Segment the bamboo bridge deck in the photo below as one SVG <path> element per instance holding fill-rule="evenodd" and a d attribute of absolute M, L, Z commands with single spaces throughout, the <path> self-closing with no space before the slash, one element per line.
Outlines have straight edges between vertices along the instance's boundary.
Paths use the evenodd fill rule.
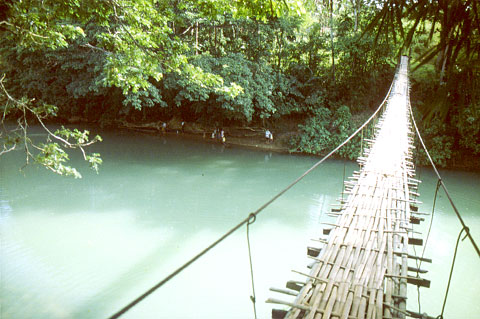
<path fill-rule="evenodd" d="M 428 287 L 430 283 L 416 275 L 421 271 L 408 265 L 408 259 L 423 259 L 408 254 L 408 244 L 421 245 L 423 240 L 415 237 L 410 224 L 421 221 L 417 214 L 417 188 L 419 181 L 415 180 L 414 166 L 412 162 L 413 136 L 409 115 L 408 58 L 402 57 L 387 100 L 386 108 L 376 125 L 374 139 L 364 141 L 367 145 L 362 156 L 358 160 L 361 170 L 355 173 L 345 184 L 344 194 L 348 195 L 332 213 L 337 216 L 336 222 L 330 224 L 322 232 L 329 237 L 317 241 L 322 247 L 310 248 L 308 253 L 313 262 L 309 273 L 295 272 L 304 278 L 304 281 L 289 281 L 286 289 L 270 289 L 293 297 L 292 301 L 286 301 L 271 298 L 266 302 L 287 305 L 289 310 L 273 310 L 272 314 L 273 318 L 305 318 L 309 319 L 330 318 L 402 318 L 419 315 L 406 310 L 407 283 Z M 415 272 L 409 277 L 410 270 Z"/>

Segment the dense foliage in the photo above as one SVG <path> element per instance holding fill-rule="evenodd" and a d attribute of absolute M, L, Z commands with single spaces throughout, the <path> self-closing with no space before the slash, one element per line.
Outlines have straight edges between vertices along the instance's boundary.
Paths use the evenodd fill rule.
<path fill-rule="evenodd" d="M 434 160 L 443 166 L 451 165 L 459 161 L 472 160 L 478 162 L 480 139 L 480 17 L 480 2 L 475 0 L 427 0 L 409 1 L 381 0 L 382 9 L 377 11 L 366 30 L 374 30 L 379 38 L 395 35 L 401 40 L 398 52 L 412 55 L 414 63 L 412 69 L 413 95 L 412 104 L 419 108 L 419 115 L 427 141 L 427 145 L 432 151 Z"/>
<path fill-rule="evenodd" d="M 316 154 L 328 152 L 360 125 L 362 121 L 381 101 L 392 79 L 398 53 L 409 52 L 415 64 L 412 79 L 412 101 L 435 160 L 441 165 L 448 165 L 465 153 L 480 154 L 479 31 L 476 1 L 465 6 L 463 1 L 434 1 L 432 6 L 420 6 L 421 2 L 381 1 L 382 8 L 374 1 L 335 1 L 257 0 L 253 1 L 173 0 L 109 0 L 100 2 L 89 0 L 7 0 L 0 9 L 0 106 L 4 115 L 1 121 L 14 118 L 25 131 L 31 120 L 65 122 L 87 121 L 105 125 L 116 125 L 127 122 L 159 122 L 177 118 L 209 128 L 215 125 L 256 126 L 281 129 L 283 123 L 297 123 L 298 130 L 290 140 L 292 150 Z M 78 176 L 78 172 L 63 165 L 68 157 L 63 147 L 79 148 L 95 170 L 101 161 L 98 154 L 86 154 L 83 148 L 99 139 L 90 140 L 83 132 L 64 129 L 50 134 L 52 140 L 38 145 L 21 134 L 16 135 L 2 129 L 2 153 L 22 144 L 31 145 L 27 157 L 58 173 Z M 359 138 L 341 151 L 340 156 L 354 158 L 360 153 L 361 143 Z M 47 160 L 49 155 L 63 160 L 57 162 Z M 466 14 L 455 15 L 463 7 Z"/>

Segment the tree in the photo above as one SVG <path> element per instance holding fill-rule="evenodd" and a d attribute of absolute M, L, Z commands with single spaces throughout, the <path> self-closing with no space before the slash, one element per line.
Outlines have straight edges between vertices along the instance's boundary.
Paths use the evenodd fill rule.
<path fill-rule="evenodd" d="M 468 106 L 470 102 L 480 97 L 478 93 L 478 85 L 471 79 L 479 77 L 480 53 L 480 2 L 476 0 L 420 0 L 416 1 L 380 0 L 381 9 L 376 14 L 368 26 L 367 31 L 376 30 L 377 35 L 395 39 L 398 33 L 404 42 L 398 54 L 408 54 L 415 42 L 418 34 L 428 32 L 427 46 L 417 58 L 417 63 L 414 70 L 430 62 L 434 61 L 437 73 L 437 96 L 441 96 L 444 103 L 430 103 L 431 107 L 426 112 L 427 118 L 431 118 L 435 113 L 445 119 L 451 104 L 448 98 L 456 88 L 459 80 L 465 83 L 463 87 L 469 90 L 467 94 L 470 98 L 461 107 Z"/>
<path fill-rule="evenodd" d="M 154 3 L 145 1 L 138 1 L 131 3 L 124 1 L 108 1 L 99 3 L 95 1 L 47 1 L 28 0 L 4 2 L 0 24 L 3 48 L 0 62 L 3 70 L 12 71 L 8 57 L 14 52 L 18 55 L 59 50 L 66 48 L 76 39 L 85 36 L 83 27 L 93 18 L 96 24 L 103 27 L 103 32 L 99 33 L 93 44 L 86 41 L 83 46 L 103 52 L 106 58 L 103 67 L 103 77 L 99 81 L 106 85 L 115 85 L 120 87 L 126 92 L 135 92 L 142 88 L 148 87 L 148 77 L 161 78 L 161 59 L 147 60 L 154 50 L 160 47 L 164 48 L 173 46 L 166 32 L 166 20 L 164 15 L 160 15 L 152 21 L 140 18 L 151 15 L 156 17 Z M 2 123 L 8 117 L 15 117 L 21 133 L 2 126 L 3 153 L 12 150 L 20 144 L 24 144 L 27 165 L 32 160 L 59 174 L 81 177 L 77 170 L 63 164 L 68 160 L 68 155 L 63 148 L 79 148 L 85 158 L 96 171 L 101 161 L 99 154 L 86 154 L 83 148 L 102 139 L 95 137 L 92 141 L 88 137 L 88 131 L 69 130 L 62 128 L 52 133 L 44 124 L 45 118 L 56 115 L 58 108 L 35 96 L 23 95 L 24 87 L 20 87 L 15 90 L 11 80 L 6 79 L 6 74 L 1 74 L 0 100 L 3 114 Z M 36 144 L 26 135 L 31 116 L 41 124 L 48 133 L 49 139 L 44 143 Z M 148 33 L 144 31 L 147 25 L 155 25 L 157 32 Z M 165 65 L 175 65 L 175 61 L 166 60 Z M 12 96 L 15 92 L 21 94 L 19 98 Z"/>
<path fill-rule="evenodd" d="M 23 133 L 31 123 L 53 119 L 58 122 L 73 116 L 104 125 L 134 121 L 150 121 L 146 125 L 180 116 L 189 121 L 234 123 L 238 125 L 262 124 L 266 118 L 297 124 L 314 116 L 324 108 L 334 114 L 345 105 L 351 111 L 350 125 L 381 100 L 393 73 L 394 61 L 392 52 L 410 52 L 414 60 L 431 62 L 420 63 L 412 79 L 414 100 L 428 105 L 428 96 L 444 97 L 449 124 L 444 131 L 458 134 L 452 147 L 470 147 L 475 143 L 477 106 L 472 102 L 480 99 L 478 87 L 479 83 L 477 3 L 466 7 L 462 1 L 414 1 L 382 0 L 378 1 L 344 0 L 301 1 L 293 0 L 243 0 L 234 2 L 225 0 L 107 0 L 99 3 L 93 0 L 9 0 L 0 4 L 0 61 L 1 70 L 0 105 L 3 111 L 2 124 L 8 119 L 15 120 Z M 15 135 L 4 129 L 1 138 L 4 152 L 29 141 L 26 134 Z M 441 32 L 435 32 L 449 20 L 459 22 L 449 32 L 458 38 L 442 47 Z M 51 131 L 51 140 L 69 148 L 76 144 L 71 133 Z M 32 151 L 27 161 L 35 160 L 42 151 L 29 144 Z M 69 134 L 70 146 L 64 142 L 65 134 Z M 313 120 L 302 127 L 317 125 Z M 322 130 L 304 130 L 317 134 Z M 91 142 L 82 141 L 82 148 Z"/>
<path fill-rule="evenodd" d="M 17 127 L 22 133 L 18 134 L 2 125 L 2 154 L 14 149 L 21 144 L 25 146 L 27 164 L 32 160 L 57 173 L 81 177 L 76 170 L 63 164 L 69 158 L 62 146 L 69 148 L 79 148 L 95 170 L 101 162 L 98 154 L 87 155 L 83 148 L 101 139 L 88 140 L 88 131 L 80 132 L 63 129 L 53 132 L 49 131 L 43 121 L 48 117 L 56 116 L 57 107 L 46 102 L 42 93 L 25 94 L 27 87 L 22 87 L 21 81 L 26 75 L 17 73 L 10 64 L 8 57 L 16 57 L 26 54 L 54 55 L 74 46 L 100 52 L 103 58 L 97 64 L 98 76 L 91 78 L 88 86 L 94 90 L 104 87 L 119 87 L 125 97 L 124 102 L 140 108 L 141 102 L 150 99 L 159 102 L 158 91 L 153 82 L 162 79 L 165 72 L 182 72 L 193 81 L 210 82 L 217 86 L 219 82 L 209 80 L 212 76 L 190 66 L 185 55 L 186 46 L 174 36 L 169 22 L 173 20 L 172 8 L 169 2 L 161 2 L 153 0 L 111 0 L 99 2 L 92 0 L 74 0 L 52 1 L 36 0 L 14 1 L 9 0 L 3 3 L 1 9 L 0 32 L 3 49 L 0 58 L 0 64 L 5 73 L 1 74 L 0 101 L 3 115 L 2 124 L 8 117 L 17 119 Z M 46 129 L 50 137 L 57 141 L 35 144 L 27 135 L 28 121 L 32 116 Z M 202 10 L 211 11 L 218 3 L 200 0 L 196 3 Z M 92 38 L 85 35 L 85 27 L 92 24 L 98 27 Z M 10 74 L 18 78 L 9 79 Z"/>

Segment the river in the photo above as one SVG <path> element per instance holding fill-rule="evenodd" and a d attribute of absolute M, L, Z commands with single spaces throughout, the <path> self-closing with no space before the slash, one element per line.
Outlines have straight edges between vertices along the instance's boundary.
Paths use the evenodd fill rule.
<path fill-rule="evenodd" d="M 91 148 L 101 153 L 104 162 L 98 175 L 88 170 L 77 154 L 72 154 L 72 162 L 83 173 L 83 179 L 77 180 L 57 176 L 38 166 L 28 166 L 20 173 L 25 158 L 21 150 L 0 157 L 0 223 L 1 239 L 0 318 L 107 318 L 151 287 L 255 210 L 317 161 L 316 157 L 296 156 L 231 148 L 170 136 L 166 137 L 145 135 L 124 131 L 105 130 L 100 133 L 105 141 Z M 348 177 L 357 167 L 356 163 L 332 160 L 325 163 L 261 213 L 250 229 L 258 318 L 271 318 L 272 305 L 264 303 L 267 298 L 290 299 L 269 290 L 270 287 L 283 288 L 288 280 L 303 280 L 292 269 L 307 272 L 306 247 L 316 245 L 311 239 L 321 236 L 320 222 L 332 220 L 323 215 L 340 196 L 344 167 Z M 124 315 L 124 318 L 253 318 L 246 232 L 245 226 Z M 431 281 L 431 289 L 421 288 L 422 311 L 436 317 L 440 312 L 454 248 L 460 224 L 441 191 L 436 206 L 435 217 L 425 256 L 434 260 L 421 266 L 430 271 L 423 276 Z M 460 246 L 445 314 L 446 318 L 478 318 L 480 314 L 480 260 L 466 239 Z M 440 171 L 474 238 L 480 241 L 480 174 L 460 171 Z M 436 180 L 431 169 L 418 169 L 418 176 L 423 182 L 420 187 L 421 211 L 431 212 Z M 409 287 L 408 310 L 418 310 L 416 288 Z M 429 219 L 417 228 L 425 236 Z"/>

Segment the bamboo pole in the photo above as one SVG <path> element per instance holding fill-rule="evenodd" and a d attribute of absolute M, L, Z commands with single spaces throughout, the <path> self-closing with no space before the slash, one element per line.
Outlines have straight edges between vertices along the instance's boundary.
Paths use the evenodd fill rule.
<path fill-rule="evenodd" d="M 333 227 L 329 233 L 328 239 L 317 257 L 310 257 L 317 262 L 312 265 L 310 273 L 295 272 L 308 278 L 296 299 L 294 305 L 308 305 L 308 311 L 293 306 L 286 318 L 296 318 L 304 312 L 303 318 L 314 319 L 335 317 L 346 318 L 381 318 L 404 317 L 405 311 L 408 258 L 418 258 L 408 254 L 408 233 L 414 232 L 410 227 L 410 205 L 421 203 L 415 198 L 420 195 L 415 191 L 420 181 L 416 180 L 412 158 L 412 148 L 411 127 L 406 106 L 406 75 L 404 61 L 397 74 L 383 115 L 372 126 L 373 138 L 364 139 L 366 146 L 358 159 L 361 169 L 346 180 L 343 195 L 348 194 L 347 198 L 342 198 L 334 214 L 338 219 L 333 223 L 322 223 Z M 393 138 L 396 149 L 388 151 Z"/>

